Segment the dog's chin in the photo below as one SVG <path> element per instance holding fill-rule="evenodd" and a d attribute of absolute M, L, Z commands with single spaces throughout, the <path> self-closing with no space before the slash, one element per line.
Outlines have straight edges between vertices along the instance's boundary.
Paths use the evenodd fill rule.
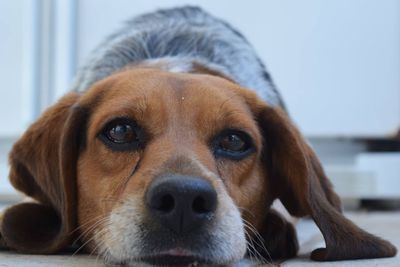
<path fill-rule="evenodd" d="M 155 255 L 147 257 L 143 257 L 140 261 L 148 264 L 154 266 L 204 266 L 213 266 L 217 265 L 212 262 L 202 258 L 194 256 L 183 256 L 165 255 L 161 254 L 159 255 Z"/>
<path fill-rule="evenodd" d="M 191 267 L 214 266 L 222 266 L 226 267 L 232 265 L 232 262 L 223 262 L 219 259 L 213 259 L 209 258 L 193 253 L 188 250 L 179 248 L 166 251 L 141 256 L 137 258 L 130 259 L 122 261 L 114 261 L 108 262 L 113 265 L 132 266 L 148 267 L 153 266 L 176 267 Z"/>
<path fill-rule="evenodd" d="M 184 256 L 175 256 L 157 255 L 153 255 L 155 256 L 145 257 L 138 260 L 134 260 L 124 263 L 124 266 L 130 266 L 151 267 L 155 267 L 159 266 L 168 267 L 200 267 L 213 266 L 217 267 L 219 266 L 224 267 L 231 266 L 230 262 L 225 264 L 221 263 L 215 262 L 209 260 L 196 257 Z"/>
<path fill-rule="evenodd" d="M 240 213 L 230 198 L 226 196 L 219 204 L 219 210 L 213 219 L 206 224 L 187 233 L 177 234 L 148 217 L 144 217 L 138 208 L 138 201 L 130 200 L 113 211 L 103 234 L 96 237 L 94 244 L 101 244 L 100 253 L 106 261 L 115 259 L 129 266 L 229 266 L 233 263 L 240 261 L 245 256 L 247 246 L 244 228 Z M 225 194 L 221 191 L 220 195 Z"/>
<path fill-rule="evenodd" d="M 154 267 L 158 266 L 169 267 L 194 267 L 217 266 L 215 267 L 221 266 L 225 267 L 232 266 L 232 263 L 223 263 L 210 260 L 194 256 L 180 256 L 158 255 L 154 255 L 150 256 L 147 256 L 136 259 L 132 259 L 121 261 L 115 261 L 110 259 L 104 263 L 108 266 L 127 266 L 134 267 L 132 266 L 139 267 Z"/>
<path fill-rule="evenodd" d="M 191 252 L 191 251 L 179 248 L 175 248 L 177 249 L 173 249 L 149 256 L 143 257 L 142 256 L 141 261 L 155 266 L 216 266 L 221 264 L 213 261 L 204 257 Z"/>

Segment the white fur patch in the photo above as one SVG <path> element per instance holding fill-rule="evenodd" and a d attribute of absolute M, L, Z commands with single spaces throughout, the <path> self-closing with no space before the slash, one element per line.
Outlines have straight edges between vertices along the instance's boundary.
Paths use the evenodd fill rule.
<path fill-rule="evenodd" d="M 138 208 L 143 206 L 139 199 L 132 197 L 112 211 L 105 226 L 105 233 L 99 234 L 96 238 L 96 243 L 101 245 L 99 250 L 107 262 L 126 262 L 133 266 L 143 266 L 134 261 L 135 258 L 140 258 L 141 249 L 145 243 L 143 230 L 139 226 L 142 222 L 141 210 Z M 212 238 L 209 242 L 211 248 L 204 248 L 202 252 L 206 252 L 208 259 L 218 264 L 226 265 L 229 263 L 240 261 L 244 256 L 246 252 L 247 246 L 241 215 L 234 203 L 226 191 L 222 182 L 218 180 L 216 188 L 218 199 L 218 205 L 214 220 L 209 228 L 209 233 Z"/>

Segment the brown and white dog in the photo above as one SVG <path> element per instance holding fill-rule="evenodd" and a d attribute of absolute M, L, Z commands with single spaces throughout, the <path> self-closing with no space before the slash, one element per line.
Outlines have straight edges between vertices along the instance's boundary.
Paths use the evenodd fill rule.
<path fill-rule="evenodd" d="M 298 217 L 311 216 L 325 237 L 326 247 L 312 251 L 311 258 L 318 261 L 388 257 L 396 255 L 396 249 L 390 243 L 363 231 L 342 215 L 340 202 L 313 151 L 287 116 L 279 96 L 264 68 L 245 39 L 228 25 L 197 8 L 185 7 L 148 14 L 130 21 L 125 28 L 112 36 L 95 51 L 87 66 L 79 73 L 75 89 L 46 111 L 26 132 L 14 146 L 10 154 L 10 180 L 15 187 L 37 201 L 14 205 L 4 212 L 1 227 L 2 241 L 8 247 L 23 253 L 55 253 L 68 247 L 75 241 L 87 251 L 102 255 L 107 262 L 137 266 L 141 264 L 177 266 L 190 265 L 227 266 L 242 260 L 248 252 L 270 259 L 294 257 L 299 249 L 293 225 L 269 207 L 278 198 L 291 214 Z"/>

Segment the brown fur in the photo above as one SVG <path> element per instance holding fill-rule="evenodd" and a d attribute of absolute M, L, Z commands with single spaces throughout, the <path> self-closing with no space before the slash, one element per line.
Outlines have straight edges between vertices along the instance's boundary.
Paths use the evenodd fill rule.
<path fill-rule="evenodd" d="M 327 246 L 312 253 L 313 260 L 335 260 L 394 256 L 397 250 L 389 243 L 361 230 L 341 214 L 340 201 L 324 173 L 316 156 L 284 112 L 268 105 L 256 97 L 254 93 L 222 78 L 207 74 L 194 74 L 170 73 L 152 69 L 131 68 L 113 75 L 99 82 L 82 95 L 68 94 L 43 114 L 39 120 L 33 124 L 14 146 L 10 156 L 10 180 L 17 189 L 34 198 L 38 203 L 18 204 L 6 210 L 1 226 L 1 232 L 4 240 L 9 247 L 22 252 L 37 253 L 54 253 L 67 246 L 80 233 L 84 233 L 81 242 L 86 242 L 92 238 L 91 221 L 107 215 L 129 196 L 142 198 L 152 180 L 164 173 L 175 172 L 203 177 L 215 185 L 222 181 L 229 195 L 242 212 L 243 219 L 254 227 L 265 238 L 265 244 L 273 257 L 294 257 L 298 248 L 294 227 L 269 208 L 273 200 L 279 198 L 291 214 L 297 216 L 311 215 L 323 233 Z M 146 148 L 133 152 L 111 152 L 96 136 L 108 120 L 118 116 L 130 116 L 145 129 L 147 138 Z M 217 132 L 230 127 L 245 129 L 254 141 L 256 152 L 241 161 L 233 161 L 215 158 L 209 148 L 209 141 Z M 87 250 L 93 250 L 96 244 L 88 242 Z M 144 212 L 145 207 L 138 207 Z"/>

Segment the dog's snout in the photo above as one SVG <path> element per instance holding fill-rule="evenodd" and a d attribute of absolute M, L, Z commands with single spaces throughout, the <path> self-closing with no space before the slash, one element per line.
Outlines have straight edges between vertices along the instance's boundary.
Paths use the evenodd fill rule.
<path fill-rule="evenodd" d="M 146 194 L 146 204 L 152 215 L 159 221 L 161 225 L 170 229 L 176 233 L 181 234 L 189 232 L 203 225 L 212 219 L 217 206 L 217 193 L 211 184 L 207 181 L 201 178 L 178 175 L 163 177 L 155 180 L 150 186 Z"/>

